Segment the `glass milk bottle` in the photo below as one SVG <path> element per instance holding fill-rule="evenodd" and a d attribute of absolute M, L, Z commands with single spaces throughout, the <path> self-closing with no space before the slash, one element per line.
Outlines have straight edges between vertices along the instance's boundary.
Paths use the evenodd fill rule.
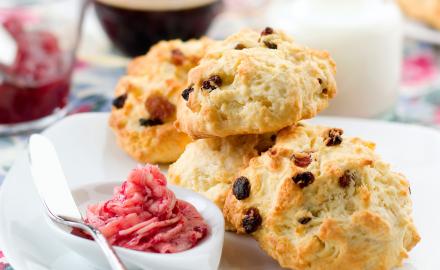
<path fill-rule="evenodd" d="M 402 18 L 399 10 L 393 1 L 373 0 L 296 0 L 289 8 L 288 16 L 281 20 L 274 17 L 272 19 L 279 22 L 277 26 L 292 34 L 295 40 L 310 47 L 329 51 L 337 65 L 337 73 L 338 93 L 335 99 L 331 101 L 329 107 L 323 114 L 362 117 L 379 117 L 392 109 L 397 99 L 400 82 L 402 53 Z"/>

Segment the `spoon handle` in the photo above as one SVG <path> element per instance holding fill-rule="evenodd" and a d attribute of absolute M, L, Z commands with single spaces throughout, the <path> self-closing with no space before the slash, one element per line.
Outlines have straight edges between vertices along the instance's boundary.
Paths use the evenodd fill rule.
<path fill-rule="evenodd" d="M 100 246 L 110 265 L 113 270 L 126 270 L 125 266 L 123 264 L 113 248 L 108 242 L 104 235 L 98 230 L 95 228 L 91 226 L 86 225 L 86 227 L 88 227 L 87 231 L 91 234 L 95 241 Z"/>
<path fill-rule="evenodd" d="M 126 268 L 113 248 L 108 242 L 104 235 L 98 230 L 92 226 L 85 224 L 82 220 L 78 220 L 73 218 L 56 216 L 49 212 L 49 217 L 53 220 L 61 224 L 81 229 L 88 232 L 92 236 L 95 241 L 100 247 L 104 254 L 112 270 L 128 270 Z"/>

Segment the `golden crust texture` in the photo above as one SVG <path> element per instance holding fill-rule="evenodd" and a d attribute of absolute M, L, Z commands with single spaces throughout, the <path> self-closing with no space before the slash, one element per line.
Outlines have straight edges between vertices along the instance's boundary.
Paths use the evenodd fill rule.
<path fill-rule="evenodd" d="M 115 132 L 119 146 L 131 156 L 139 162 L 160 163 L 174 162 L 184 150 L 186 145 L 192 141 L 188 135 L 176 130 L 173 124 L 176 118 L 176 106 L 182 90 L 186 83 L 188 70 L 195 66 L 204 54 L 207 46 L 213 42 L 205 37 L 201 39 L 184 42 L 179 40 L 163 41 L 152 47 L 148 53 L 133 60 L 128 66 L 127 75 L 120 79 L 115 91 L 115 99 L 109 122 L 110 126 Z"/>
<path fill-rule="evenodd" d="M 187 145 L 186 149 L 177 161 L 169 166 L 168 177 L 169 182 L 195 191 L 207 197 L 215 203 L 222 209 L 228 191 L 231 183 L 235 178 L 239 171 L 247 166 L 250 159 L 256 156 L 261 152 L 267 150 L 272 144 L 271 135 L 241 135 L 222 138 L 210 138 L 197 140 Z"/>
<path fill-rule="evenodd" d="M 283 129 L 278 133 L 276 144 L 267 152 L 251 160 L 249 166 L 240 172 L 242 177 L 241 186 L 234 183 L 232 188 L 228 193 L 224 208 L 225 217 L 239 233 L 250 233 L 265 251 L 279 262 L 281 266 L 299 270 L 350 270 L 354 269 L 371 270 L 387 270 L 400 265 L 420 239 L 411 218 L 412 208 L 408 181 L 400 174 L 391 172 L 388 164 L 384 163 L 374 152 L 374 144 L 357 138 L 344 138 L 341 130 L 317 126 L 298 125 Z"/>
<path fill-rule="evenodd" d="M 335 65 L 328 53 L 300 47 L 281 31 L 271 29 L 263 34 L 250 30 L 244 30 L 211 47 L 199 64 L 189 72 L 187 85 L 188 93 L 187 101 L 183 99 L 179 102 L 176 125 L 179 129 L 195 138 L 216 137 L 222 137 L 241 134 L 259 134 L 277 131 L 302 119 L 311 118 L 326 107 L 329 100 L 336 94 L 335 71 Z"/>
<path fill-rule="evenodd" d="M 397 0 L 397 2 L 401 7 L 404 12 L 410 17 L 430 25 L 436 28 L 440 29 L 440 0 Z"/>

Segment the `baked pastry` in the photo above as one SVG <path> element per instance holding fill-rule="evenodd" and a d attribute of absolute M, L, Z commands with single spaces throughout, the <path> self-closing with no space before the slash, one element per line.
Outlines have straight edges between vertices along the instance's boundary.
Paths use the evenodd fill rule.
<path fill-rule="evenodd" d="M 192 39 L 185 42 L 180 40 L 161 41 L 155 45 L 151 47 L 147 54 L 142 56 L 137 57 L 130 62 L 127 69 L 127 74 L 135 76 L 145 76 L 152 80 L 157 80 L 172 79 L 186 84 L 188 71 L 197 65 L 206 52 L 207 49 L 214 44 L 214 41 L 208 38 L 204 37 L 200 39 Z"/>
<path fill-rule="evenodd" d="M 186 134 L 176 130 L 172 123 L 175 121 L 175 105 L 178 97 L 175 93 L 180 90 L 180 84 L 167 81 L 157 82 L 153 82 L 142 76 L 125 76 L 119 82 L 116 88 L 116 94 L 117 98 L 113 101 L 113 107 L 109 122 L 110 126 L 115 131 L 117 142 L 120 147 L 137 161 L 145 163 L 167 163 L 175 161 L 180 155 L 184 151 L 185 147 L 191 140 Z"/>
<path fill-rule="evenodd" d="M 276 144 L 267 152 L 251 160 L 249 166 L 241 171 L 228 193 L 224 208 L 225 217 L 239 233 L 250 233 L 265 251 L 279 262 L 281 266 L 299 270 L 350 270 L 354 269 L 371 270 L 387 270 L 399 265 L 420 239 L 411 217 L 412 208 L 409 183 L 402 175 L 391 171 L 388 164 L 384 163 L 374 152 L 375 144 L 356 138 L 343 137 L 343 130 L 317 126 L 298 125 L 283 129 L 278 133 Z"/>
<path fill-rule="evenodd" d="M 148 53 L 133 60 L 128 66 L 127 75 L 120 79 L 115 91 L 115 97 L 110 118 L 110 126 L 115 132 L 118 143 L 122 149 L 139 162 L 158 163 L 167 163 L 175 161 L 183 151 L 187 143 L 191 141 L 190 137 L 183 133 L 176 130 L 173 124 L 176 118 L 176 106 L 182 89 L 186 83 L 188 70 L 196 65 L 205 52 L 208 45 L 214 42 L 206 38 L 184 42 L 179 40 L 163 41 L 152 47 Z"/>
<path fill-rule="evenodd" d="M 198 65 L 189 72 L 187 88 L 182 92 L 182 99 L 179 104 L 177 116 L 176 127 L 195 138 L 214 137 L 222 137 L 241 134 L 260 134 L 277 131 L 302 119 L 310 118 L 326 107 L 328 102 L 336 94 L 335 71 L 335 65 L 328 53 L 301 47 L 281 31 L 266 28 L 261 34 L 251 30 L 244 30 L 211 47 Z"/>
<path fill-rule="evenodd" d="M 436 28 L 440 29 L 440 0 L 397 0 L 397 2 L 401 7 L 401 8 L 405 14 L 417 20 L 430 25 Z"/>
<path fill-rule="evenodd" d="M 197 140 L 187 145 L 186 149 L 175 163 L 171 164 L 168 170 L 168 181 L 173 184 L 181 186 L 195 191 L 207 197 L 215 203 L 222 209 L 228 191 L 231 183 L 236 177 L 238 171 L 247 166 L 250 159 L 269 149 L 273 144 L 273 137 L 269 134 L 263 135 L 241 135 L 222 138 L 210 138 Z"/>

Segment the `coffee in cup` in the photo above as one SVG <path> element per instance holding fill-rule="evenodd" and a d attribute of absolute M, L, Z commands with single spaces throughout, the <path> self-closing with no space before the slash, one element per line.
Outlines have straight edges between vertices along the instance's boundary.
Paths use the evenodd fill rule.
<path fill-rule="evenodd" d="M 221 0 L 95 0 L 95 9 L 100 22 L 105 31 L 116 47 L 125 54 L 132 56 L 144 54 L 148 50 L 150 46 L 161 40 L 166 40 L 179 38 L 185 40 L 192 38 L 198 38 L 205 34 L 214 18 L 220 10 L 221 4 Z"/>

